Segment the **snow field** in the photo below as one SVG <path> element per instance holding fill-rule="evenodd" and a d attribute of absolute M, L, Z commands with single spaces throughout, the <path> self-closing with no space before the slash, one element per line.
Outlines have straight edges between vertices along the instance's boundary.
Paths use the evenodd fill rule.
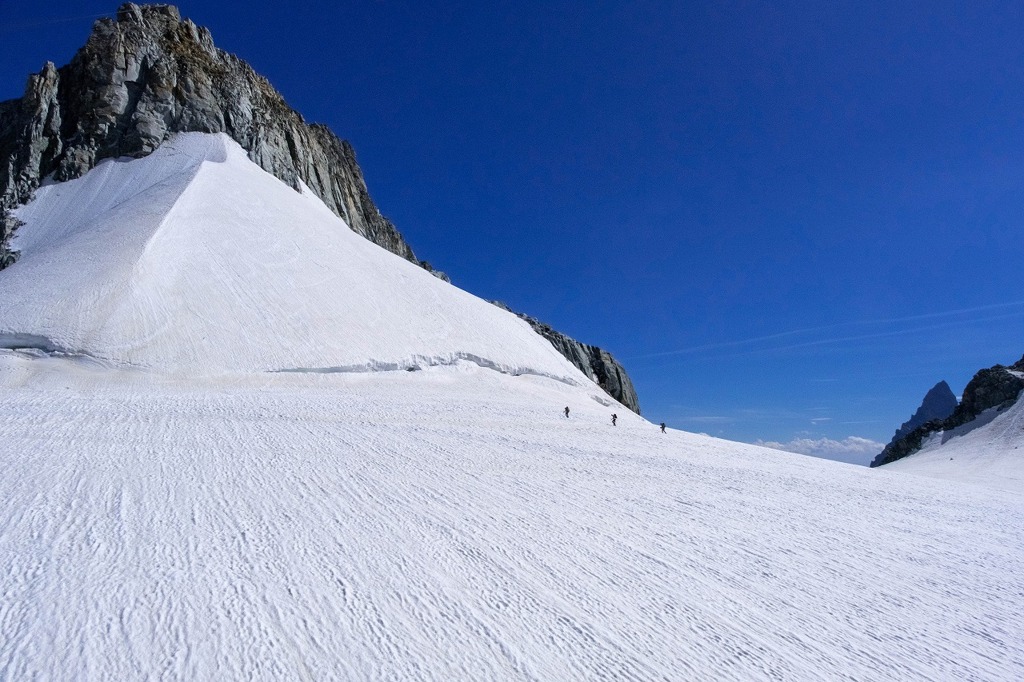
<path fill-rule="evenodd" d="M 1016 495 L 824 461 L 657 428 L 625 410 L 599 404 L 600 393 L 534 376 L 511 377 L 465 363 L 421 371 L 362 374 L 270 374 L 183 381 L 71 360 L 0 355 L 5 417 L 0 423 L 0 595 L 0 679 L 563 679 L 873 679 L 1019 679 L 1024 670 L 1024 597 L 1018 578 L 1024 569 L 1024 502 Z"/>
<path fill-rule="evenodd" d="M 0 376 L 0 680 L 53 679 L 450 680 L 454 679 L 1007 680 L 1024 678 L 1024 499 L 1017 493 L 841 464 L 672 431 L 666 434 L 605 396 L 521 320 L 436 278 L 354 234 L 310 193 L 296 193 L 249 162 L 240 148 L 224 136 L 181 135 L 143 160 L 105 162 L 79 180 L 46 186 L 18 214 L 20 261 L 0 274 L 0 349 Z M 1005 465 L 990 456 L 1008 458 L 1020 420 L 1008 414 L 957 440 L 984 483 Z M 927 452 L 898 466 L 945 475 L 952 473 Z"/>

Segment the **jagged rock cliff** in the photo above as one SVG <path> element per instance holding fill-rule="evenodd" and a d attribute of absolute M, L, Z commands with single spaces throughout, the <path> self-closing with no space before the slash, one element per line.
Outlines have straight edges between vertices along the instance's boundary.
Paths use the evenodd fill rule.
<path fill-rule="evenodd" d="M 896 432 L 891 442 L 897 441 L 918 427 L 930 421 L 945 419 L 951 415 L 958 405 L 958 401 L 955 395 L 945 381 L 941 381 L 927 392 L 921 404 L 908 421 L 903 423 Z"/>
<path fill-rule="evenodd" d="M 307 123 L 267 81 L 242 60 L 215 47 L 209 31 L 181 18 L 177 9 L 168 5 L 122 4 L 115 18 L 98 20 L 85 46 L 63 68 L 47 63 L 40 73 L 30 76 L 23 98 L 0 102 L 0 269 L 11 264 L 18 255 L 9 249 L 11 235 L 18 225 L 10 210 L 30 200 L 40 183 L 51 174 L 57 182 L 79 177 L 106 158 L 146 156 L 177 132 L 226 133 L 241 145 L 256 164 L 297 190 L 303 182 L 358 234 L 446 279 L 426 262 L 418 260 L 395 226 L 382 215 L 371 199 L 352 147 L 323 125 Z M 605 350 L 576 341 L 527 316 L 522 315 L 566 357 L 616 399 L 639 414 L 636 393 L 624 369 Z"/>
<path fill-rule="evenodd" d="M 48 62 L 40 73 L 30 77 L 23 99 L 0 103 L 0 237 L 0 263 L 9 264 L 15 256 L 6 246 L 15 226 L 7 211 L 28 200 L 44 178 L 52 173 L 57 181 L 79 177 L 105 158 L 147 155 L 176 132 L 226 132 L 244 148 L 255 163 L 296 189 L 302 181 L 356 232 L 410 261 L 418 262 L 408 244 L 372 202 L 351 146 L 324 126 L 307 124 L 269 83 L 242 60 L 215 47 L 209 31 L 181 18 L 177 9 L 166 5 L 138 6 L 126 3 L 118 10 L 116 20 L 98 20 L 86 44 L 67 65 L 58 69 Z"/>
<path fill-rule="evenodd" d="M 630 379 L 625 370 L 610 353 L 598 347 L 584 344 L 553 329 L 548 325 L 528 315 L 514 311 L 502 302 L 492 301 L 495 305 L 515 314 L 530 324 L 537 333 L 543 336 L 563 355 L 607 393 L 633 412 L 640 414 L 638 397 Z"/>
<path fill-rule="evenodd" d="M 998 365 L 979 371 L 965 387 L 962 399 L 947 417 L 930 419 L 901 435 L 899 431 L 894 439 L 871 463 L 871 467 L 881 466 L 900 459 L 916 452 L 926 437 L 932 434 L 950 430 L 969 423 L 985 411 L 994 408 L 1002 410 L 1014 404 L 1024 388 L 1024 356 L 1018 362 L 1008 367 Z"/>

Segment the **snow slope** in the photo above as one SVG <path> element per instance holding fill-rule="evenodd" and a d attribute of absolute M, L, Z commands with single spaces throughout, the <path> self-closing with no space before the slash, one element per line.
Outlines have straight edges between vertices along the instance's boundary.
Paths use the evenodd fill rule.
<path fill-rule="evenodd" d="M 1010 680 L 1024 677 L 1024 500 L 1019 496 L 757 448 L 659 428 L 622 409 L 614 428 L 599 393 L 536 376 L 509 376 L 464 363 L 412 373 L 268 374 L 184 381 L 137 371 L 115 371 L 85 360 L 8 354 L 0 356 L 3 415 L 0 433 L 0 679 L 504 680 L 757 680 Z"/>
<path fill-rule="evenodd" d="M 94 356 L 111 361 L 188 374 L 285 370 L 349 371 L 426 366 L 467 359 L 511 373 L 537 373 L 579 383 L 587 380 L 522 320 L 444 282 L 353 233 L 310 192 L 299 194 L 252 163 L 238 145 L 225 135 L 184 134 L 143 159 L 107 161 L 77 180 L 42 187 L 34 201 L 16 213 L 23 223 L 13 245 L 22 252 L 18 263 L 0 273 L 0 345 L 41 347 Z"/>
<path fill-rule="evenodd" d="M 187 135 L 141 160 L 105 162 L 79 180 L 41 189 L 35 202 L 19 210 L 21 260 L 0 275 L 0 342 L 0 383 L 0 680 L 456 680 L 1022 679 L 1024 674 L 1024 495 L 851 466 L 673 431 L 666 434 L 612 401 L 518 318 L 452 287 L 353 234 L 312 195 L 296 193 L 258 169 L 225 137 Z"/>
<path fill-rule="evenodd" d="M 1000 412 L 994 409 L 985 412 L 974 421 L 950 431 L 934 434 L 923 442 L 922 447 L 917 453 L 885 465 L 886 470 L 902 472 L 975 484 L 1024 494 L 1024 400 L 1019 399 L 1014 405 Z"/>

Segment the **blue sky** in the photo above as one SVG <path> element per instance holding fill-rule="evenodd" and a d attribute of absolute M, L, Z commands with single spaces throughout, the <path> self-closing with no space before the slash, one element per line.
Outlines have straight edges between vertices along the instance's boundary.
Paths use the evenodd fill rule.
<path fill-rule="evenodd" d="M 418 252 L 472 293 L 501 300 L 587 342 L 607 347 L 624 363 L 637 385 L 645 417 L 680 428 L 746 441 L 817 443 L 820 451 L 865 461 L 874 453 L 850 454 L 862 440 L 887 441 L 932 385 L 945 378 L 958 393 L 978 368 L 1018 360 L 1024 352 L 1024 288 L 1019 266 L 1024 199 L 1024 4 L 1009 2 L 543 2 L 426 4 L 417 2 L 303 3 L 301 8 L 257 0 L 250 2 L 180 2 L 183 14 L 210 28 L 217 44 L 251 62 L 308 120 L 323 122 L 353 143 L 373 196 Z M 85 40 L 93 17 L 114 12 L 116 3 L 86 1 L 36 3 L 0 1 L 0 99 L 20 96 L 26 76 L 48 59 L 63 64 Z"/>

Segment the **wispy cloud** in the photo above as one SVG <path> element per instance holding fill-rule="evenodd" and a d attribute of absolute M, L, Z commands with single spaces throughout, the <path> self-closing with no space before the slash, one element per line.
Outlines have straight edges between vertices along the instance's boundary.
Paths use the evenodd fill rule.
<path fill-rule="evenodd" d="M 774 334 L 738 340 L 712 343 L 629 357 L 630 360 L 648 359 L 717 351 L 738 350 L 749 352 L 778 351 L 899 336 L 969 324 L 1015 318 L 1024 316 L 1024 300 L 925 314 L 883 319 L 853 321 L 831 325 L 790 330 Z M 882 328 L 872 331 L 871 327 Z M 993 315 L 997 311 L 1005 311 Z"/>
<path fill-rule="evenodd" d="M 795 438 L 787 442 L 768 441 L 758 440 L 754 444 L 779 450 L 803 454 L 850 463 L 865 465 L 884 448 L 884 444 L 870 439 L 856 436 L 850 436 L 842 440 L 837 440 L 826 438 Z"/>

